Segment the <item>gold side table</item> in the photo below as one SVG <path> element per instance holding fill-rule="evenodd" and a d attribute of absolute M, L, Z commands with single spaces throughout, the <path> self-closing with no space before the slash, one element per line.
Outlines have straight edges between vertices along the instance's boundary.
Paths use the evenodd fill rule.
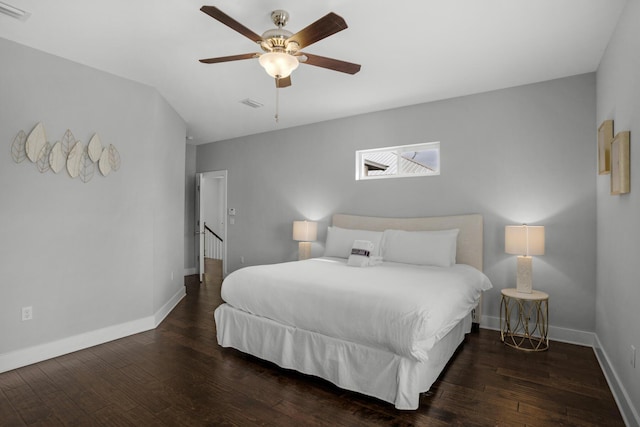
<path fill-rule="evenodd" d="M 501 341 L 507 345 L 523 351 L 544 351 L 549 349 L 548 330 L 548 303 L 549 295 L 544 292 L 534 290 L 530 293 L 520 293 L 514 287 L 501 290 L 502 297 L 500 311 L 501 315 L 500 319 Z"/>

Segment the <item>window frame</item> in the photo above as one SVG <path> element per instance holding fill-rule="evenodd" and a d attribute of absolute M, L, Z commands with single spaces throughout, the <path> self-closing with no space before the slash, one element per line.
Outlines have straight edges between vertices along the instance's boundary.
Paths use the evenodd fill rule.
<path fill-rule="evenodd" d="M 395 178 L 424 177 L 439 176 L 441 172 L 441 156 L 440 141 L 434 141 L 432 142 L 393 146 L 370 149 L 356 150 L 355 155 L 356 170 L 355 175 L 355 180 L 369 180 Z M 437 150 L 438 164 L 437 170 L 421 173 L 417 172 L 413 173 L 402 172 L 400 165 L 401 159 L 401 153 L 409 151 L 425 151 L 428 150 Z M 385 175 L 366 175 L 367 169 L 365 165 L 365 155 L 369 153 L 379 153 L 386 152 L 395 153 L 397 161 L 396 166 L 397 173 Z"/>

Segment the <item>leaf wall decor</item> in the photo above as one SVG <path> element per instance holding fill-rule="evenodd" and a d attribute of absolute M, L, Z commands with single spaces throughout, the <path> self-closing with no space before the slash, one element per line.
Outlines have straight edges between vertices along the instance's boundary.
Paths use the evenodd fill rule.
<path fill-rule="evenodd" d="M 46 136 L 45 132 L 44 127 L 42 123 L 38 123 L 31 132 L 28 137 L 25 144 L 25 148 L 27 156 L 31 161 L 35 163 L 38 159 L 40 153 L 46 142 Z"/>
<path fill-rule="evenodd" d="M 66 161 L 66 157 L 63 153 L 62 146 L 62 142 L 56 142 L 52 148 L 49 155 L 49 164 L 52 171 L 57 174 L 65 165 Z"/>
<path fill-rule="evenodd" d="M 80 167 L 79 171 L 79 175 L 82 182 L 85 183 L 89 182 L 92 178 L 94 174 L 95 169 L 95 165 L 89 154 L 88 145 L 87 149 L 83 150 L 81 157 Z"/>
<path fill-rule="evenodd" d="M 71 178 L 79 177 L 83 183 L 88 183 L 97 173 L 98 169 L 103 176 L 109 175 L 113 171 L 117 171 L 121 166 L 121 155 L 113 144 L 105 146 L 97 133 L 94 133 L 87 145 L 76 139 L 71 130 L 67 129 L 61 140 L 53 144 L 47 141 L 44 126 L 40 121 L 28 135 L 24 131 L 20 130 L 13 140 L 11 146 L 11 156 L 16 163 L 20 163 L 27 159 L 36 164 L 38 171 L 44 173 L 51 170 L 57 175 L 65 166 Z"/>
<path fill-rule="evenodd" d="M 27 137 L 26 133 L 22 130 L 16 135 L 13 141 L 11 148 L 11 152 L 13 160 L 17 163 L 21 163 L 23 161 L 27 158 L 26 148 L 25 148 Z"/>
<path fill-rule="evenodd" d="M 108 149 L 109 149 L 109 161 L 112 171 L 116 171 L 120 168 L 121 164 L 121 158 L 119 153 L 115 147 L 111 144 Z"/>
<path fill-rule="evenodd" d="M 84 146 L 79 140 L 73 147 L 68 155 L 66 164 L 68 173 L 72 178 L 76 178 L 79 174 L 82 160 L 82 155 L 84 151 Z"/>
<path fill-rule="evenodd" d="M 99 160 L 102 152 L 102 144 L 97 132 L 91 139 L 88 145 L 88 155 L 92 162 L 95 162 Z"/>
<path fill-rule="evenodd" d="M 50 143 L 47 141 L 41 150 L 36 163 L 38 170 L 42 173 L 48 172 L 50 168 L 49 157 L 52 147 Z"/>
<path fill-rule="evenodd" d="M 111 171 L 111 164 L 109 160 L 109 150 L 108 148 L 104 148 L 101 155 L 98 163 L 99 169 L 103 176 L 107 176 Z"/>

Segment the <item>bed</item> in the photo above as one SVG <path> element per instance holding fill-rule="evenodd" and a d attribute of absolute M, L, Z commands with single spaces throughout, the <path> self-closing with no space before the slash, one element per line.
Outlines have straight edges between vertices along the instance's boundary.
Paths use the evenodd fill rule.
<path fill-rule="evenodd" d="M 281 367 L 324 378 L 342 388 L 378 398 L 404 410 L 418 409 L 420 392 L 428 391 L 475 322 L 479 322 L 482 292 L 492 286 L 482 272 L 482 217 L 476 214 L 425 218 L 383 218 L 336 214 L 328 231 L 325 257 L 272 265 L 247 267 L 231 273 L 222 284 L 223 303 L 214 312 L 219 346 L 233 348 L 274 363 Z M 354 251 L 345 258 L 343 245 L 351 245 L 354 236 L 368 239 L 355 241 L 369 243 L 380 237 L 376 254 L 384 257 L 384 261 L 364 268 L 353 267 Z M 433 252 L 436 266 L 404 259 L 431 250 L 417 251 L 411 240 L 417 236 L 430 243 L 454 241 L 451 248 Z"/>

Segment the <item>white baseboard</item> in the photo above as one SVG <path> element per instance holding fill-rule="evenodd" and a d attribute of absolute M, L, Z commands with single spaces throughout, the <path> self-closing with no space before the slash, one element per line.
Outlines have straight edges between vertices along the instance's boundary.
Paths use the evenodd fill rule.
<path fill-rule="evenodd" d="M 70 353 L 97 345 L 156 328 L 186 294 L 182 286 L 179 291 L 162 307 L 154 315 L 143 318 L 76 335 L 51 342 L 7 353 L 0 354 L 0 373 L 8 371 Z"/>
<path fill-rule="evenodd" d="M 184 274 L 185 276 L 198 274 L 198 269 L 195 267 L 191 268 L 185 268 L 184 270 Z"/>
<path fill-rule="evenodd" d="M 594 345 L 595 334 L 591 332 L 576 330 L 549 325 L 548 335 L 550 340 L 579 345 L 593 347 Z M 500 331 L 500 318 L 498 317 L 487 316 L 483 315 L 480 325 L 482 328 Z"/>
<path fill-rule="evenodd" d="M 184 286 L 180 286 L 180 288 L 173 297 L 158 310 L 156 312 L 154 316 L 154 328 L 158 326 L 175 307 L 186 295 Z"/>
<path fill-rule="evenodd" d="M 619 378 L 600 342 L 599 338 L 595 334 L 594 348 L 594 352 L 604 374 L 626 425 L 630 427 L 640 427 L 640 416 L 638 412 L 640 408 L 636 408 L 630 398 L 625 388 Z"/>

